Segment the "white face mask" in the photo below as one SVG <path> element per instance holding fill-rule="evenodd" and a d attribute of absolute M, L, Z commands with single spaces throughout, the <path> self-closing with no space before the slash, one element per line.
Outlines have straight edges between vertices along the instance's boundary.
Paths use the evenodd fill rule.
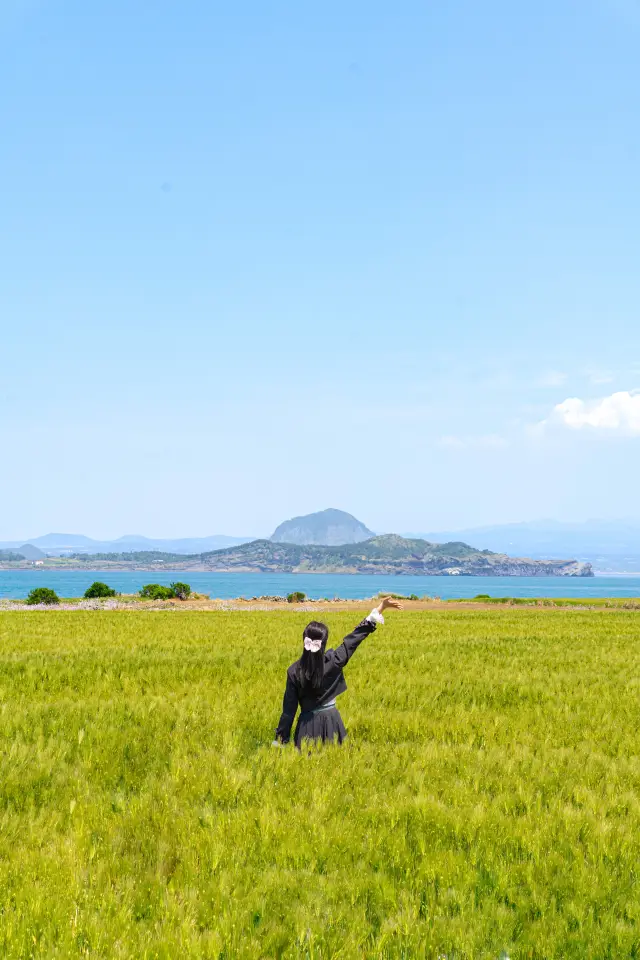
<path fill-rule="evenodd" d="M 305 636 L 304 639 L 304 649 L 313 653 L 317 653 L 321 648 L 322 644 L 322 640 L 314 640 L 310 638 Z"/>

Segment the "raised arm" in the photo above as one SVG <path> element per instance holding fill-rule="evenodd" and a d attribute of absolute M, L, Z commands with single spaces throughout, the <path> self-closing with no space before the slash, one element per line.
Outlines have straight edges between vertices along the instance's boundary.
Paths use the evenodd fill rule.
<path fill-rule="evenodd" d="M 401 609 L 401 604 L 397 601 L 388 597 L 383 599 L 377 607 L 349 634 L 345 637 L 342 643 L 335 652 L 335 662 L 340 668 L 344 667 L 363 640 L 376 629 L 378 624 L 384 624 L 383 610 L 392 608 Z"/>
<path fill-rule="evenodd" d="M 282 745 L 288 743 L 290 739 L 291 730 L 298 707 L 298 694 L 297 687 L 288 672 L 285 691 L 283 699 L 283 708 L 282 712 L 275 735 L 274 745 Z"/>

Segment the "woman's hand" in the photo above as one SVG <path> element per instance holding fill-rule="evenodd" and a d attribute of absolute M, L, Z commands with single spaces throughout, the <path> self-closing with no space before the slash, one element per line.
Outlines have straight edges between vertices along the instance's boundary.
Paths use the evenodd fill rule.
<path fill-rule="evenodd" d="M 376 609 L 382 614 L 384 610 L 389 609 L 402 609 L 402 603 L 396 600 L 391 597 L 384 597 Z"/>

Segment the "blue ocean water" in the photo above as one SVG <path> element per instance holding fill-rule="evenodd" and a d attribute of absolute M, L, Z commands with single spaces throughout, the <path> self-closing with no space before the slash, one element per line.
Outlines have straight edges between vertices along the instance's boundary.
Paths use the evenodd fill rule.
<path fill-rule="evenodd" d="M 640 598 L 640 576 L 579 578 L 545 577 L 395 576 L 320 574 L 304 574 L 188 573 L 184 571 L 54 571 L 35 569 L 0 571 L 0 598 L 25 598 L 35 586 L 46 586 L 55 590 L 60 597 L 79 597 L 94 580 L 102 580 L 121 593 L 135 593 L 146 583 L 154 582 L 166 585 L 175 580 L 187 581 L 194 591 L 208 594 L 213 598 L 227 599 L 268 595 L 285 595 L 298 589 L 314 599 L 326 598 L 363 599 L 383 591 L 448 599 L 473 597 L 480 593 L 498 597 L 631 597 Z"/>

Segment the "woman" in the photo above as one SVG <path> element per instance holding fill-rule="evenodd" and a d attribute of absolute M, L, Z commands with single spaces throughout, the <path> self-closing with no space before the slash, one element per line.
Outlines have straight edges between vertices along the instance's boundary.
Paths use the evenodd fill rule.
<path fill-rule="evenodd" d="M 383 611 L 390 608 L 401 609 L 401 603 L 390 598 L 385 598 L 343 641 L 337 649 L 325 650 L 329 631 L 325 624 L 314 621 L 308 624 L 303 633 L 303 652 L 301 658 L 288 668 L 282 713 L 275 735 L 274 745 L 279 746 L 289 743 L 292 725 L 299 705 L 301 710 L 294 736 L 295 747 L 300 748 L 303 740 L 334 741 L 342 742 L 346 736 L 346 730 L 336 704 L 336 697 L 345 692 L 347 688 L 343 673 L 344 667 L 362 641 L 375 630 L 378 623 L 384 623 Z"/>

